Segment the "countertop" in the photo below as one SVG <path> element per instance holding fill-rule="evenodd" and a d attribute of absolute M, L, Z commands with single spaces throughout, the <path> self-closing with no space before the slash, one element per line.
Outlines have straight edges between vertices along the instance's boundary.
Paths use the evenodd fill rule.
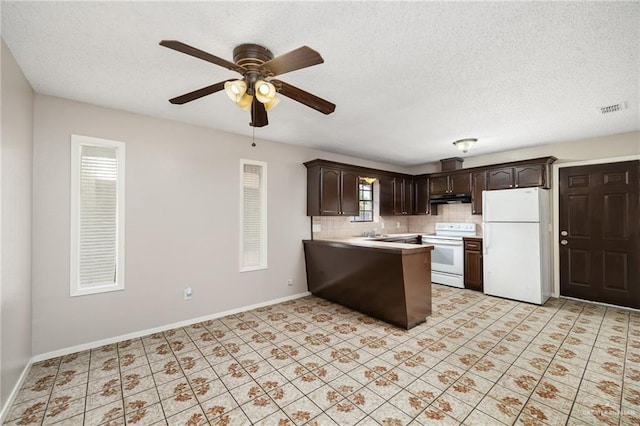
<path fill-rule="evenodd" d="M 423 251 L 430 251 L 434 249 L 432 245 L 411 244 L 391 242 L 376 241 L 369 237 L 346 237 L 344 238 L 314 239 L 315 240 L 303 240 L 306 242 L 320 243 L 321 244 L 325 243 L 329 245 L 334 244 L 348 245 L 358 247 L 382 250 L 399 251 L 405 253 L 411 252 L 415 253 Z M 415 236 L 420 234 L 414 233 L 405 233 L 403 234 L 384 234 L 386 237 L 373 237 L 376 238 L 398 238 Z"/>

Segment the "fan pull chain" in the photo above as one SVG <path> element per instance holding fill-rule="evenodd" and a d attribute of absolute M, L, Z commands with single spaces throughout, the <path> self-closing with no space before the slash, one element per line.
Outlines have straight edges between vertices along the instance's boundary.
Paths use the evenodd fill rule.
<path fill-rule="evenodd" d="M 250 146 L 254 147 L 256 146 L 255 139 L 255 127 L 252 127 L 252 145 Z"/>

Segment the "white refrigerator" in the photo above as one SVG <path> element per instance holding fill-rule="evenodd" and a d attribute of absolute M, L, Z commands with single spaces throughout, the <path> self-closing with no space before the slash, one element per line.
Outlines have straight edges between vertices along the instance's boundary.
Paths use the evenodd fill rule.
<path fill-rule="evenodd" d="M 483 285 L 485 294 L 537 304 L 544 304 L 551 294 L 552 279 L 551 262 L 551 220 L 549 191 L 538 187 L 501 190 L 483 191 Z"/>

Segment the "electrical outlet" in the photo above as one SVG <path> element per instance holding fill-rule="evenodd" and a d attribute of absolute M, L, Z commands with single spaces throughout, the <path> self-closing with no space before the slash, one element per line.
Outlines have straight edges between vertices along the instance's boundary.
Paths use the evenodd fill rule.
<path fill-rule="evenodd" d="M 381 221 L 380 225 L 381 229 L 384 229 L 385 226 L 383 221 L 382 223 Z"/>
<path fill-rule="evenodd" d="M 396 222 L 397 229 L 398 228 L 400 228 L 400 222 Z"/>
<path fill-rule="evenodd" d="M 191 287 L 189 287 L 184 289 L 184 300 L 188 300 L 192 298 L 192 291 Z"/>
<path fill-rule="evenodd" d="M 293 286 L 294 282 L 294 280 L 292 279 L 288 279 L 287 281 L 287 285 L 289 286 Z"/>
<path fill-rule="evenodd" d="M 319 223 L 316 223 L 312 224 L 312 232 L 321 232 L 321 224 Z"/>

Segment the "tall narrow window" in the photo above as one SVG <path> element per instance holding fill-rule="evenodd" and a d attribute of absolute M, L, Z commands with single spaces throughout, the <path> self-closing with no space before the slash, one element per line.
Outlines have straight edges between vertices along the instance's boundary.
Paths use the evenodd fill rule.
<path fill-rule="evenodd" d="M 71 296 L 76 296 L 124 289 L 124 173 L 125 143 L 83 136 L 72 135 L 71 142 L 71 289 Z"/>
<path fill-rule="evenodd" d="M 373 195 L 373 188 L 374 182 L 368 183 L 363 179 L 360 179 L 359 184 L 359 216 L 352 217 L 352 222 L 369 222 L 373 221 L 374 202 Z"/>
<path fill-rule="evenodd" d="M 263 269 L 267 269 L 267 164 L 263 162 L 240 159 L 240 180 L 241 184 L 240 205 L 240 272 Z"/>

